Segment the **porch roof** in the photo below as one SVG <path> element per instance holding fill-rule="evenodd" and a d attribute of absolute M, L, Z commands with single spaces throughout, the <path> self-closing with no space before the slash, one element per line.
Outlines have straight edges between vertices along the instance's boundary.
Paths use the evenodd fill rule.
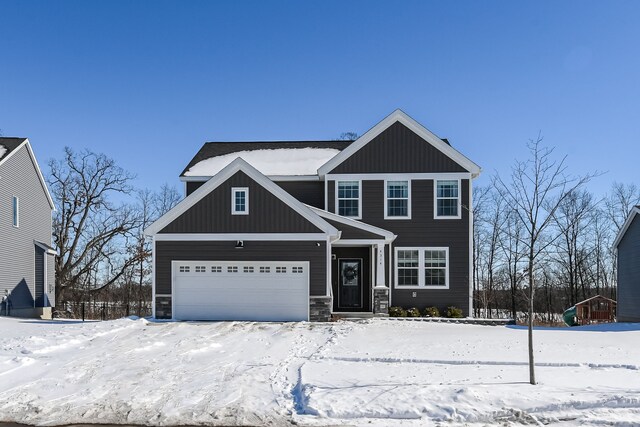
<path fill-rule="evenodd" d="M 392 242 L 397 236 L 393 233 L 389 231 L 366 223 L 342 216 L 320 209 L 307 205 L 311 210 L 341 232 L 340 241 L 351 240 L 384 240 L 386 244 Z"/>

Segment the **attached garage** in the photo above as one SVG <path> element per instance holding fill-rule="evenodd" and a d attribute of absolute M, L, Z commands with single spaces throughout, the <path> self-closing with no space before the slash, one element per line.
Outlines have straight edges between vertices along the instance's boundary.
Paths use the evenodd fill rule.
<path fill-rule="evenodd" d="M 260 321 L 301 321 L 309 319 L 309 262 L 299 261 L 172 261 L 172 286 L 173 304 L 172 311 L 176 320 L 237 320 Z"/>

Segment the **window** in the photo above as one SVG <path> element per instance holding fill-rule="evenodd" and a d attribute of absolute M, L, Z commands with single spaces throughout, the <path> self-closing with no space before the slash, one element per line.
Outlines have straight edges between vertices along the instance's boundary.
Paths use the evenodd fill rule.
<path fill-rule="evenodd" d="M 190 272 L 190 267 L 188 266 L 180 266 L 179 268 L 179 272 L 183 273 L 186 272 Z"/>
<path fill-rule="evenodd" d="M 261 266 L 259 270 L 260 273 L 270 273 L 270 267 L 266 266 Z"/>
<path fill-rule="evenodd" d="M 293 268 L 292 266 L 292 273 L 298 274 L 299 273 L 303 273 L 303 267 L 298 267 L 294 266 Z"/>
<path fill-rule="evenodd" d="M 449 263 L 448 256 L 448 248 L 396 248 L 396 287 L 436 289 L 449 289 L 448 267 Z"/>
<path fill-rule="evenodd" d="M 287 272 L 287 268 L 285 267 L 276 267 L 276 273 L 285 273 Z"/>
<path fill-rule="evenodd" d="M 206 267 L 204 266 L 196 266 L 195 268 L 195 272 L 198 273 L 205 273 L 206 271 Z"/>
<path fill-rule="evenodd" d="M 435 218 L 447 218 L 456 219 L 460 218 L 460 198 L 459 194 L 460 180 L 436 180 L 435 183 Z"/>
<path fill-rule="evenodd" d="M 17 196 L 13 196 L 13 226 L 18 228 L 19 224 L 19 199 Z"/>
<path fill-rule="evenodd" d="M 211 268 L 211 272 L 214 273 L 221 273 L 222 271 L 222 267 L 220 266 L 212 266 Z"/>
<path fill-rule="evenodd" d="M 248 208 L 249 210 L 248 188 L 232 188 L 231 196 L 232 212 L 233 215 L 246 215 L 249 213 Z"/>
<path fill-rule="evenodd" d="M 244 266 L 243 269 L 243 273 L 254 273 L 254 267 L 252 266 Z"/>
<path fill-rule="evenodd" d="M 342 216 L 354 218 L 360 218 L 360 181 L 337 181 L 337 213 Z"/>
<path fill-rule="evenodd" d="M 386 181 L 385 206 L 385 219 L 400 218 L 410 218 L 410 211 L 409 200 L 410 186 L 409 181 Z"/>
<path fill-rule="evenodd" d="M 236 266 L 228 266 L 227 268 L 227 272 L 230 273 L 238 273 L 238 267 Z"/>

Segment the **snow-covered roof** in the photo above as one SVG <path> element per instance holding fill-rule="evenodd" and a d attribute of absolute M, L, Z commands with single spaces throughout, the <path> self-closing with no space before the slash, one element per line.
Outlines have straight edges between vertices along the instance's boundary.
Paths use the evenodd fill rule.
<path fill-rule="evenodd" d="M 214 176 L 237 158 L 241 158 L 263 174 L 269 176 L 283 176 L 316 175 L 319 167 L 338 154 L 340 150 L 332 148 L 318 148 L 307 147 L 303 148 L 282 148 L 241 151 L 204 159 L 189 168 L 183 175 L 188 176 Z"/>

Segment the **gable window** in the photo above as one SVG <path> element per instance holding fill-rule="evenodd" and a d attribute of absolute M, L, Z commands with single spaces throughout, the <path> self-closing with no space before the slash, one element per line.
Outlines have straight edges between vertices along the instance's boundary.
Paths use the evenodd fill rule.
<path fill-rule="evenodd" d="M 396 279 L 395 283 L 397 288 L 449 289 L 449 250 L 445 247 L 424 247 L 422 248 L 396 248 Z"/>
<path fill-rule="evenodd" d="M 231 196 L 232 212 L 233 215 L 247 215 L 249 212 L 249 202 L 248 195 L 249 189 L 245 187 L 240 188 L 234 187 L 231 192 Z"/>
<path fill-rule="evenodd" d="M 12 202 L 13 218 L 13 226 L 15 227 L 19 227 L 19 199 L 17 196 L 13 196 Z"/>
<path fill-rule="evenodd" d="M 342 216 L 353 218 L 360 218 L 361 195 L 360 188 L 360 181 L 337 181 L 337 213 Z"/>
<path fill-rule="evenodd" d="M 460 180 L 435 180 L 435 218 L 442 218 L 457 219 L 461 218 L 460 193 Z"/>
<path fill-rule="evenodd" d="M 409 197 L 410 191 L 410 185 L 409 181 L 386 181 L 385 204 L 385 219 L 402 218 L 410 218 L 410 201 Z"/>

